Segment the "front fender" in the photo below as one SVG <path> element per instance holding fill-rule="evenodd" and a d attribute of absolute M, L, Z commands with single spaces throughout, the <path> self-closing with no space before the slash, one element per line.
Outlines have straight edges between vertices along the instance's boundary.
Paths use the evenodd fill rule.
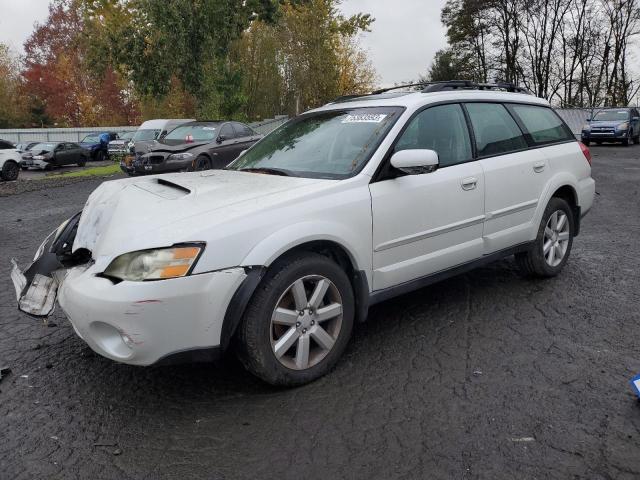
<path fill-rule="evenodd" d="M 371 230 L 356 232 L 344 225 L 337 223 L 325 221 L 315 221 L 311 222 L 302 222 L 290 225 L 272 234 L 261 241 L 251 250 L 243 260 L 240 266 L 269 266 L 280 256 L 294 248 L 309 242 L 318 241 L 331 241 L 341 246 L 348 254 L 355 269 L 366 272 L 367 280 L 372 285 L 371 273 L 372 269 L 372 245 Z"/>

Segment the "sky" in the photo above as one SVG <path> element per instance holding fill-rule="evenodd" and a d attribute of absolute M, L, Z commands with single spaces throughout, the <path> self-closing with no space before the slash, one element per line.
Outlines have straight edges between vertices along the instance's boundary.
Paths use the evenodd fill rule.
<path fill-rule="evenodd" d="M 362 45 L 368 52 L 371 60 L 378 73 L 380 86 L 391 86 L 397 83 L 415 80 L 421 75 L 426 73 L 435 52 L 446 45 L 445 32 L 440 22 L 440 11 L 446 0 L 343 0 L 340 7 L 344 15 L 348 16 L 358 12 L 369 13 L 376 19 L 371 32 L 362 34 L 360 40 Z M 22 46 L 33 30 L 34 23 L 46 21 L 49 0 L 0 0 L 0 42 L 8 44 L 18 53 L 22 53 Z"/>

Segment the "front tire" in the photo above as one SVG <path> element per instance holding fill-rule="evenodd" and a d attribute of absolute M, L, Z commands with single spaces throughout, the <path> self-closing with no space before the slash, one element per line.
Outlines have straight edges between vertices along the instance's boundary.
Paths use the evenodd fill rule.
<path fill-rule="evenodd" d="M 203 171 L 208 170 L 212 168 L 211 164 L 211 160 L 205 155 L 200 155 L 194 160 L 192 164 L 191 171 Z"/>
<path fill-rule="evenodd" d="M 0 173 L 1 178 L 6 181 L 14 181 L 18 179 L 20 169 L 19 165 L 13 161 L 6 161 L 4 164 Z"/>
<path fill-rule="evenodd" d="M 101 150 L 95 153 L 94 160 L 97 161 L 101 161 L 105 160 L 105 155 L 104 151 Z"/>
<path fill-rule="evenodd" d="M 87 164 L 86 163 L 87 160 L 85 156 L 82 156 L 80 160 L 77 164 L 78 167 L 83 167 Z"/>
<path fill-rule="evenodd" d="M 558 275 L 568 260 L 572 246 L 575 227 L 575 222 L 572 209 L 564 199 L 553 197 L 544 212 L 535 241 L 529 250 L 515 255 L 516 261 L 521 271 L 525 276 L 544 277 L 552 277 Z"/>
<path fill-rule="evenodd" d="M 297 386 L 313 381 L 326 374 L 332 369 L 346 348 L 352 332 L 355 311 L 353 289 L 344 270 L 328 258 L 313 252 L 303 252 L 287 257 L 273 265 L 259 286 L 248 305 L 238 333 L 238 355 L 247 370 L 268 383 L 281 386 Z"/>

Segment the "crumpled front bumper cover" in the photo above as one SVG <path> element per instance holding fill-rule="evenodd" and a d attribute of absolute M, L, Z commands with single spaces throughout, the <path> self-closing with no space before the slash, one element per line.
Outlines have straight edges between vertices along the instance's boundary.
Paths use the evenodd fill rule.
<path fill-rule="evenodd" d="M 54 311 L 58 288 L 69 267 L 91 262 L 90 253 L 82 250 L 74 253 L 71 251 L 81 213 L 79 212 L 67 222 L 63 229 L 57 229 L 48 236 L 38 250 L 33 261 L 23 273 L 20 269 L 15 259 L 11 260 L 13 266 L 11 272 L 11 278 L 14 285 L 19 310 L 32 316 L 41 318 L 50 316 Z"/>

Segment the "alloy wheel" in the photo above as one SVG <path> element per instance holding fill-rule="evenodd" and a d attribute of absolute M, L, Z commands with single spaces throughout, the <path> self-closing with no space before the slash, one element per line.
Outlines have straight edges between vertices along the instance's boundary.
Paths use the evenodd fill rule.
<path fill-rule="evenodd" d="M 288 287 L 277 302 L 271 318 L 270 330 L 272 351 L 282 365 L 293 370 L 304 370 L 312 367 L 320 362 L 331 352 L 340 333 L 343 315 L 343 302 L 337 287 L 328 278 L 318 275 L 301 277 Z"/>
<path fill-rule="evenodd" d="M 558 266 L 563 260 L 566 254 L 568 248 L 570 237 L 570 230 L 569 219 L 565 212 L 561 210 L 557 210 L 550 216 L 544 231 L 543 240 L 543 253 L 546 262 L 549 266 L 554 267 Z"/>

